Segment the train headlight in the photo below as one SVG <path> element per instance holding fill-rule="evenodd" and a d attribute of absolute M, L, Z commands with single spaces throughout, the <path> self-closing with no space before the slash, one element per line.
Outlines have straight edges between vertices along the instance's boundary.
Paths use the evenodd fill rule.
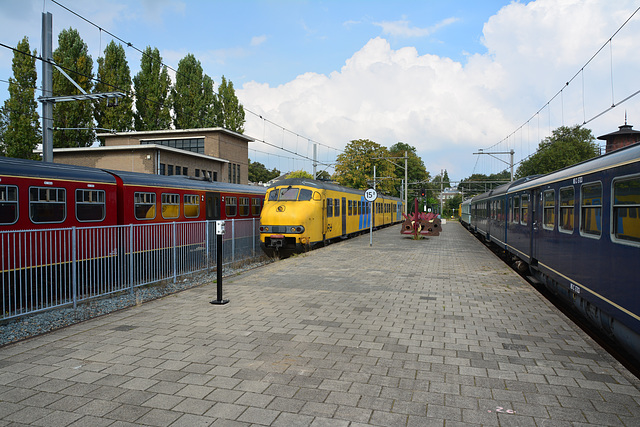
<path fill-rule="evenodd" d="M 269 231 L 269 227 L 267 226 L 260 226 L 259 228 L 260 232 L 267 232 Z"/>
<path fill-rule="evenodd" d="M 290 232 L 292 233 L 299 234 L 303 233 L 305 229 L 303 226 L 291 226 L 290 228 Z"/>

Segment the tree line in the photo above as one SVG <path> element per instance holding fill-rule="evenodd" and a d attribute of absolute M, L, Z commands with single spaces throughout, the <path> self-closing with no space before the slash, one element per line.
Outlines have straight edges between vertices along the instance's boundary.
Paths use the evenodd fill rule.
<path fill-rule="evenodd" d="M 60 102 L 55 103 L 53 109 L 53 147 L 58 148 L 91 146 L 96 140 L 96 130 L 115 132 L 218 127 L 240 133 L 244 133 L 245 113 L 235 94 L 233 83 L 223 76 L 216 92 L 213 79 L 204 72 L 201 63 L 190 53 L 179 61 L 174 84 L 170 79 L 168 71 L 157 48 L 147 47 L 142 54 L 139 72 L 132 78 L 124 47 L 112 41 L 105 47 L 104 56 L 97 58 L 97 69 L 94 75 L 94 63 L 87 46 L 76 29 L 70 28 L 59 33 L 57 49 L 53 53 L 53 62 L 88 93 L 122 92 L 126 95 L 121 98 Z M 41 141 L 41 128 L 35 95 L 37 85 L 36 50 L 32 51 L 26 36 L 17 44 L 12 63 L 13 76 L 9 78 L 9 97 L 0 108 L 0 155 L 12 157 L 37 159 L 33 151 Z M 53 93 L 45 96 L 68 96 L 82 93 L 55 67 L 53 73 Z"/>

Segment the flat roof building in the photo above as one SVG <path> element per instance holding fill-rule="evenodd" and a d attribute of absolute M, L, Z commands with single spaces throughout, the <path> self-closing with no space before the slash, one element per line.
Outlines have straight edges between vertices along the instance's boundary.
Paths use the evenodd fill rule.
<path fill-rule="evenodd" d="M 104 146 L 97 147 L 65 148 L 54 149 L 54 162 L 101 168 L 165 175 L 188 175 L 223 182 L 248 184 L 248 143 L 254 140 L 243 135 L 221 128 L 203 128 L 201 129 L 188 129 L 130 132 L 106 133 L 96 135 L 104 142 Z"/>

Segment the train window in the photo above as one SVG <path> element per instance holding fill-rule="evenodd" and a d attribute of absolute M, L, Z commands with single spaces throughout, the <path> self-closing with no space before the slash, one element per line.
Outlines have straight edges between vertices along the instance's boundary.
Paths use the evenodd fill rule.
<path fill-rule="evenodd" d="M 252 198 L 251 201 L 251 212 L 252 216 L 259 216 L 261 212 L 261 199 L 259 198 Z"/>
<path fill-rule="evenodd" d="M 581 191 L 581 207 L 580 230 L 582 234 L 590 236 L 601 236 L 602 192 L 602 184 L 598 182 L 590 184 L 583 185 Z"/>
<path fill-rule="evenodd" d="M 63 222 L 66 217 L 66 190 L 63 188 L 52 188 L 30 187 L 30 195 L 29 199 L 30 211 L 30 219 L 35 223 L 50 223 Z"/>
<path fill-rule="evenodd" d="M 547 190 L 543 192 L 543 228 L 549 230 L 553 230 L 555 226 L 555 190 Z"/>
<path fill-rule="evenodd" d="M 277 189 L 273 189 L 275 190 L 271 190 L 268 194 L 268 201 L 277 201 L 278 191 Z"/>
<path fill-rule="evenodd" d="M 8 225 L 17 222 L 18 216 L 18 190 L 17 186 L 2 185 L 4 186 L 0 186 L 0 224 Z"/>
<path fill-rule="evenodd" d="M 612 229 L 616 239 L 640 243 L 640 175 L 632 178 L 627 178 L 614 181 L 613 188 L 613 225 Z"/>
<path fill-rule="evenodd" d="M 520 223 L 523 225 L 527 225 L 528 216 L 529 208 L 529 195 L 524 193 L 521 197 L 521 204 Z"/>
<path fill-rule="evenodd" d="M 339 217 L 340 215 L 340 199 L 334 199 L 334 215 L 335 217 Z"/>
<path fill-rule="evenodd" d="M 149 193 L 135 192 L 134 195 L 134 210 L 135 218 L 141 220 L 147 220 L 154 219 L 156 215 L 155 209 L 156 197 L 156 193 Z"/>
<path fill-rule="evenodd" d="M 327 198 L 327 204 L 326 209 L 327 213 L 327 217 L 332 217 L 333 215 L 333 199 L 329 198 Z"/>
<path fill-rule="evenodd" d="M 520 221 L 520 196 L 514 196 L 513 198 L 512 211 L 512 222 L 515 223 L 519 223 Z"/>
<path fill-rule="evenodd" d="M 348 200 L 348 215 L 351 216 L 352 216 L 353 208 L 353 202 L 352 200 Z"/>
<path fill-rule="evenodd" d="M 239 212 L 240 216 L 248 216 L 249 214 L 249 198 L 247 197 L 240 197 L 239 200 Z"/>
<path fill-rule="evenodd" d="M 290 187 L 282 188 L 280 189 L 279 194 L 278 200 L 283 201 L 293 201 L 297 200 L 299 189 L 297 188 L 293 188 L 289 186 Z"/>
<path fill-rule="evenodd" d="M 573 232 L 574 228 L 574 212 L 575 196 L 575 192 L 573 187 L 567 187 L 565 188 L 561 188 L 559 193 L 560 199 L 560 209 L 559 228 L 561 232 Z"/>
<path fill-rule="evenodd" d="M 174 219 L 180 217 L 180 198 L 179 194 L 173 194 L 163 193 L 161 196 L 161 213 L 163 218 L 168 219 Z"/>
<path fill-rule="evenodd" d="M 237 197 L 227 197 L 225 198 L 226 204 L 225 202 L 226 207 L 225 208 L 226 216 L 229 217 L 233 217 L 237 215 Z"/>
<path fill-rule="evenodd" d="M 195 218 L 199 217 L 199 207 L 200 209 L 199 200 L 199 195 L 194 195 L 186 194 L 183 196 L 184 204 L 184 214 L 186 218 Z"/>
<path fill-rule="evenodd" d="M 300 189 L 300 193 L 298 199 L 300 201 L 310 201 L 313 193 L 312 190 L 304 189 Z"/>
<path fill-rule="evenodd" d="M 76 218 L 81 222 L 86 222 L 90 221 L 95 222 L 103 221 L 105 218 L 106 209 L 105 196 L 105 190 L 94 190 L 76 189 L 76 202 L 75 206 L 76 210 Z"/>

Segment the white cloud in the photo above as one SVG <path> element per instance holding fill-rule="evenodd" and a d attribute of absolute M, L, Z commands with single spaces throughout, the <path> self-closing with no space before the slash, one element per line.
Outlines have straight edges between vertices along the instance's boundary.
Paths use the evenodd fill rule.
<path fill-rule="evenodd" d="M 251 38 L 250 45 L 253 46 L 258 46 L 262 44 L 267 41 L 267 36 L 265 35 L 261 35 L 259 36 L 255 36 Z"/>
<path fill-rule="evenodd" d="M 484 25 L 483 36 L 488 53 L 468 56 L 466 64 L 430 54 L 419 54 L 413 46 L 393 50 L 384 38 L 373 39 L 347 59 L 344 66 L 328 75 L 306 73 L 285 84 L 275 87 L 255 82 L 247 83 L 236 93 L 247 108 L 272 121 L 325 144 L 342 148 L 352 139 L 368 138 L 386 146 L 402 141 L 417 147 L 429 170 L 435 172 L 447 167 L 451 176 L 462 178 L 471 174 L 476 158 L 472 154 L 476 149 L 493 145 L 514 131 L 549 101 L 631 14 L 636 7 L 631 0 L 612 3 L 606 0 L 538 0 L 527 4 L 513 3 L 503 8 Z M 610 56 L 606 49 L 584 72 L 585 92 L 581 75 L 534 120 L 496 149 L 515 148 L 517 159 L 527 156 L 550 130 L 562 125 L 579 124 L 611 105 Z M 640 62 L 636 54 L 639 25 L 636 21 L 618 34 L 613 43 L 615 85 L 619 100 L 638 89 L 636 77 Z M 247 134 L 295 151 L 300 140 L 250 115 L 245 126 Z M 615 111 L 589 125 L 596 136 L 615 130 L 622 122 L 624 112 Z M 410 28 L 406 21 L 380 24 L 386 33 L 408 37 L 428 34 L 435 29 Z M 640 101 L 630 102 L 626 108 L 635 108 L 634 113 L 640 126 Z M 497 162 L 496 168 L 504 168 L 504 164 Z"/>
<path fill-rule="evenodd" d="M 377 22 L 373 24 L 379 26 L 383 29 L 383 34 L 408 38 L 429 36 L 441 28 L 453 24 L 459 20 L 456 18 L 452 17 L 443 20 L 440 22 L 430 27 L 425 28 L 411 27 L 409 25 L 409 21 L 405 20 Z"/>

